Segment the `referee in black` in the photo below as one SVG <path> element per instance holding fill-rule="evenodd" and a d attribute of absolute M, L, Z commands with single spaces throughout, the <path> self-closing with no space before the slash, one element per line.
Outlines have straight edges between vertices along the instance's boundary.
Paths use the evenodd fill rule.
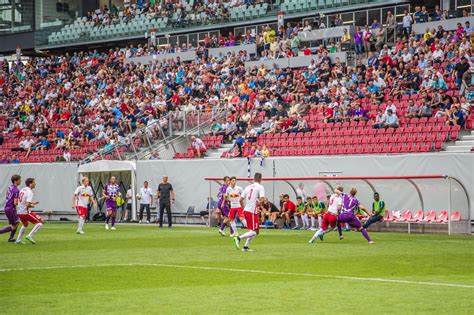
<path fill-rule="evenodd" d="M 174 203 L 175 198 L 173 189 L 172 185 L 168 181 L 168 176 L 164 175 L 163 178 L 162 183 L 159 184 L 157 191 L 157 204 L 159 205 L 160 217 L 159 223 L 159 227 L 162 228 L 163 224 L 163 217 L 165 208 L 167 212 L 168 223 L 168 227 L 171 228 L 172 226 L 171 203 Z"/>

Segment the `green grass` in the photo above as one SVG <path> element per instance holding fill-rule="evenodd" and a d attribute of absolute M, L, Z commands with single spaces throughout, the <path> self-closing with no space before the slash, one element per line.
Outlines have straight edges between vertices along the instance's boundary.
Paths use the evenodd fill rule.
<path fill-rule="evenodd" d="M 474 287 L 451 287 L 412 283 L 415 282 L 445 283 L 474 286 L 474 239 L 467 236 L 419 235 L 372 233 L 376 245 L 368 245 L 359 233 L 346 233 L 346 239 L 339 242 L 336 232 L 326 235 L 324 243 L 307 244 L 312 232 L 300 231 L 263 230 L 251 245 L 256 252 L 246 253 L 236 250 L 230 238 L 218 236 L 216 229 L 180 227 L 160 230 L 151 226 L 118 226 L 117 231 L 105 231 L 102 225 L 86 225 L 86 235 L 76 235 L 74 224 L 48 224 L 36 235 L 37 245 L 16 245 L 6 242 L 6 235 L 2 235 L 0 246 L 0 304 L 4 312 L 13 313 L 157 313 L 179 314 L 216 313 L 307 313 L 356 313 L 360 314 L 403 313 L 469 314 L 474 308 Z M 388 279 L 410 281 L 405 283 L 339 278 L 333 276 Z M 258 270 L 263 273 L 251 273 L 223 269 Z M 198 268 L 179 268 L 175 265 L 189 266 Z M 311 275 L 327 275 L 331 277 L 317 277 Z"/>

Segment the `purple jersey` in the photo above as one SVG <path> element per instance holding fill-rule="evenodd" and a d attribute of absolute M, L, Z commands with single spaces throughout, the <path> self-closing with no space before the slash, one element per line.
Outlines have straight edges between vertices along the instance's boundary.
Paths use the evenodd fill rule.
<path fill-rule="evenodd" d="M 225 203 L 224 207 L 222 207 L 222 203 L 226 194 L 227 188 L 229 187 L 225 184 L 222 184 L 220 188 L 219 187 L 218 200 L 218 208 L 222 210 L 228 210 L 229 206 L 228 203 Z"/>
<path fill-rule="evenodd" d="M 348 195 L 344 193 L 342 195 L 343 203 L 342 208 L 342 212 L 351 212 L 353 213 L 356 207 L 357 205 L 358 207 L 360 203 L 358 200 L 355 196 Z"/>
<path fill-rule="evenodd" d="M 117 206 L 116 199 L 118 195 L 119 197 L 120 191 L 120 187 L 116 184 L 107 184 L 105 187 L 105 193 L 108 198 L 106 200 L 106 204 L 107 208 L 116 208 Z"/>
<path fill-rule="evenodd" d="M 10 185 L 7 191 L 6 198 L 5 206 L 4 208 L 5 212 L 14 211 L 16 210 L 15 201 L 15 199 L 18 199 L 19 195 L 19 190 L 16 185 L 12 184 L 13 185 Z"/>

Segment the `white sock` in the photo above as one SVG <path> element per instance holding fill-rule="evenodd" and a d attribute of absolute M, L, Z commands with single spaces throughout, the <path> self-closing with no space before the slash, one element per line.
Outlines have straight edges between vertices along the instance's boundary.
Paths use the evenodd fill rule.
<path fill-rule="evenodd" d="M 345 227 L 346 229 L 350 229 L 350 227 L 348 223 L 345 223 Z"/>
<path fill-rule="evenodd" d="M 249 246 L 254 237 L 251 237 L 247 238 L 247 239 L 244 246 L 246 247 L 250 247 Z"/>
<path fill-rule="evenodd" d="M 33 228 L 31 232 L 30 232 L 28 236 L 31 237 L 32 237 L 40 230 L 43 225 L 42 223 L 37 223 Z"/>
<path fill-rule="evenodd" d="M 242 219 L 241 221 L 245 227 L 247 227 L 247 223 L 246 219 Z"/>
<path fill-rule="evenodd" d="M 311 218 L 311 227 L 315 228 L 316 226 L 316 219 L 313 215 Z"/>
<path fill-rule="evenodd" d="M 230 224 L 235 234 L 236 232 L 237 234 L 237 227 L 235 221 L 235 220 L 230 223 Z"/>
<path fill-rule="evenodd" d="M 298 227 L 299 225 L 298 220 L 298 216 L 296 215 L 294 216 L 295 226 Z"/>
<path fill-rule="evenodd" d="M 314 234 L 311 239 L 311 242 L 313 242 L 319 235 L 323 233 L 323 230 L 322 229 L 318 229 Z"/>
<path fill-rule="evenodd" d="M 322 215 L 318 216 L 318 227 L 321 227 L 322 223 L 322 216 L 320 216 Z"/>
<path fill-rule="evenodd" d="M 309 226 L 309 219 L 307 214 L 305 214 L 302 216 L 303 222 L 303 226 L 306 228 L 310 227 Z"/>
<path fill-rule="evenodd" d="M 84 218 L 80 217 L 78 219 L 78 226 L 77 230 L 82 230 L 82 225 L 83 219 Z"/>
<path fill-rule="evenodd" d="M 254 231 L 249 231 L 240 236 L 240 239 L 243 239 L 252 237 L 256 236 L 256 232 Z"/>
<path fill-rule="evenodd" d="M 22 225 L 19 231 L 19 233 L 17 239 L 18 241 L 22 239 L 24 232 L 25 234 L 26 228 L 24 225 Z"/>

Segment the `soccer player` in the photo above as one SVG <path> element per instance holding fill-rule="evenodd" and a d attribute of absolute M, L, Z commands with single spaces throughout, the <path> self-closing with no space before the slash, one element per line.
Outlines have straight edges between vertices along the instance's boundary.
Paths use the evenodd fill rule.
<path fill-rule="evenodd" d="M 89 203 L 92 201 L 96 207 L 96 203 L 93 197 L 93 192 L 91 186 L 89 185 L 89 181 L 88 177 L 82 177 L 82 185 L 77 187 L 73 196 L 72 203 L 72 208 L 76 210 L 78 214 L 78 225 L 76 233 L 79 234 L 84 234 L 83 228 L 86 220 Z"/>
<path fill-rule="evenodd" d="M 239 186 L 236 185 L 236 177 L 230 177 L 230 186 L 227 188 L 225 196 L 226 201 L 230 203 L 230 212 L 229 216 L 230 224 L 230 228 L 231 232 L 230 237 L 234 237 L 238 235 L 237 227 L 235 222 L 236 214 L 243 223 L 244 218 L 243 211 L 243 206 L 242 197 L 243 189 Z"/>
<path fill-rule="evenodd" d="M 315 197 L 307 197 L 307 211 L 309 214 L 311 218 L 311 225 L 310 230 L 314 230 L 315 231 L 317 230 L 316 225 L 316 220 L 318 220 L 318 226 L 320 227 L 322 223 L 322 218 L 324 214 L 324 212 L 326 208 L 325 204 L 323 202 L 319 202 L 317 196 L 313 196 Z"/>
<path fill-rule="evenodd" d="M 360 203 L 356 197 L 357 189 L 352 188 L 349 195 L 343 193 L 342 187 L 338 187 L 337 191 L 338 190 L 341 194 L 343 201 L 343 205 L 342 210 L 338 217 L 339 223 L 347 223 L 350 227 L 358 230 L 370 244 L 374 243 L 371 239 L 368 233 L 354 213 L 354 208 L 358 207 L 366 212 L 370 215 L 370 214 Z M 343 239 L 342 230 L 341 224 L 338 224 L 338 230 L 340 239 Z"/>
<path fill-rule="evenodd" d="M 296 211 L 294 215 L 295 225 L 294 229 L 301 229 L 301 228 L 305 229 L 309 228 L 309 221 L 308 214 L 306 211 L 306 207 L 302 197 L 299 195 L 296 199 L 297 203 L 296 204 Z M 302 223 L 302 227 L 300 226 L 298 222 L 298 218 L 301 218 Z"/>
<path fill-rule="evenodd" d="M 310 240 L 309 243 L 313 243 L 319 237 L 322 242 L 323 240 L 323 236 L 333 230 L 337 225 L 339 211 L 341 210 L 342 206 L 342 201 L 341 194 L 340 190 L 336 189 L 329 199 L 328 206 L 328 210 L 323 216 L 321 224 L 316 232 Z"/>
<path fill-rule="evenodd" d="M 246 241 L 242 251 L 252 251 L 249 246 L 254 237 L 256 237 L 259 233 L 259 229 L 260 225 L 258 216 L 257 211 L 257 202 L 264 202 L 265 192 L 264 188 L 261 184 L 262 178 L 262 173 L 255 173 L 254 178 L 254 183 L 246 187 L 244 191 L 242 196 L 245 201 L 244 214 L 247 224 L 248 231 L 241 236 L 234 237 L 235 244 L 237 249 L 240 249 L 240 243 L 242 239 L 246 239 Z"/>
<path fill-rule="evenodd" d="M 16 232 L 18 225 L 19 221 L 17 215 L 16 207 L 19 201 L 19 191 L 18 187 L 21 183 L 21 175 L 13 175 L 11 178 L 11 183 L 12 183 L 9 187 L 7 191 L 5 205 L 4 210 L 5 214 L 8 218 L 9 226 L 6 227 L 0 230 L 0 234 L 11 232 L 9 237 L 8 242 L 15 242 L 14 236 Z"/>
<path fill-rule="evenodd" d="M 116 180 L 115 176 L 111 176 L 108 183 L 103 190 L 103 196 L 106 200 L 106 222 L 105 229 L 109 231 L 109 227 L 112 230 L 116 230 L 115 226 L 117 211 L 117 197 L 121 195 L 119 185 L 115 184 Z M 111 228 L 109 226 L 109 222 L 111 222 Z"/>
<path fill-rule="evenodd" d="M 37 244 L 33 237 L 41 228 L 43 225 L 43 219 L 34 213 L 29 210 L 40 203 L 33 200 L 34 195 L 33 190 L 36 186 L 35 179 L 31 178 L 27 178 L 25 182 L 25 187 L 21 189 L 19 193 L 18 212 L 18 217 L 22 223 L 17 239 L 15 243 L 18 244 L 24 244 L 22 237 L 25 232 L 28 225 L 30 223 L 34 224 L 34 226 L 30 233 L 26 237 L 26 239 L 33 244 Z"/>
<path fill-rule="evenodd" d="M 378 192 L 374 192 L 374 201 L 372 204 L 372 216 L 367 220 L 363 226 L 366 229 L 372 224 L 382 220 L 384 216 L 385 210 L 385 202 L 381 200 Z"/>
<path fill-rule="evenodd" d="M 230 209 L 229 204 L 226 199 L 225 197 L 228 186 L 229 186 L 230 180 L 229 176 L 225 176 L 223 179 L 223 183 L 219 189 L 218 196 L 218 209 L 220 210 L 221 214 L 224 218 L 224 220 L 222 220 L 221 225 L 219 229 L 219 233 L 223 236 L 225 236 L 225 232 L 224 230 L 227 225 L 229 221 L 229 215 Z M 231 229 L 231 234 L 235 233 Z"/>

